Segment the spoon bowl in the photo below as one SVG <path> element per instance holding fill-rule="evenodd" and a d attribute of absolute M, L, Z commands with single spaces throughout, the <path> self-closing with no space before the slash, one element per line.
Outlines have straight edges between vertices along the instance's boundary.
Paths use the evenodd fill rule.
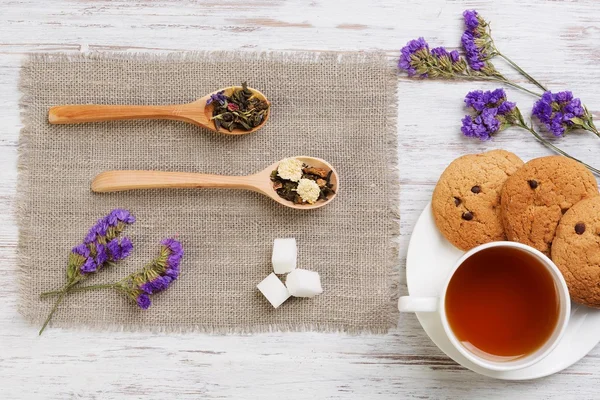
<path fill-rule="evenodd" d="M 206 104 L 211 95 L 218 93 L 220 91 L 216 91 L 190 104 L 196 104 L 199 110 L 201 106 L 204 114 L 202 119 L 208 121 L 211 127 L 210 129 L 215 130 L 214 122 L 211 119 L 213 115 L 214 107 L 214 103 Z M 231 132 L 227 129 L 221 127 L 216 131 L 220 133 L 232 135 L 239 135 L 251 133 L 263 127 L 269 117 L 270 112 L 267 112 L 262 122 L 257 126 L 247 131 L 245 130 L 235 129 Z M 249 88 L 253 93 L 253 97 L 266 102 L 270 108 L 270 103 L 264 94 L 255 89 Z M 236 90 L 242 89 L 241 86 L 234 86 L 222 89 L 224 96 L 231 96 L 235 89 Z M 191 121 L 189 122 L 196 123 Z"/>
<path fill-rule="evenodd" d="M 48 114 L 48 122 L 52 124 L 69 124 L 106 121 L 140 119 L 160 119 L 184 121 L 219 133 L 230 135 L 241 135 L 254 132 L 263 127 L 269 117 L 270 112 L 266 113 L 262 122 L 257 126 L 249 130 L 234 129 L 230 131 L 222 127 L 217 130 L 214 123 L 211 119 L 214 109 L 214 104 L 206 104 L 212 95 L 222 91 L 229 97 L 235 89 L 241 89 L 241 86 L 232 86 L 218 90 L 192 102 L 184 104 L 152 106 L 148 105 L 67 105 L 51 107 Z M 247 88 L 253 92 L 253 96 L 270 104 L 265 95 L 256 89 Z"/>
<path fill-rule="evenodd" d="M 316 209 L 327 205 L 336 197 L 339 190 L 339 178 L 335 169 L 327 162 L 319 158 L 304 156 L 294 157 L 307 165 L 332 171 L 330 180 L 334 194 L 330 195 L 327 200 L 319 200 L 313 204 L 296 204 L 279 196 L 273 187 L 271 176 L 272 171 L 276 170 L 281 161 L 272 164 L 261 171 L 251 175 L 243 176 L 229 176 L 181 172 L 147 171 L 132 170 L 122 171 L 106 171 L 96 176 L 92 182 L 91 190 L 98 193 L 144 189 L 177 188 L 221 188 L 238 189 L 254 191 L 267 196 L 282 205 L 290 208 L 302 210 Z"/>
<path fill-rule="evenodd" d="M 325 160 L 318 158 L 306 156 L 298 156 L 293 158 L 295 158 L 312 167 L 321 168 L 332 172 L 330 180 L 334 193 L 327 198 L 327 200 L 320 200 L 312 204 L 296 204 L 279 196 L 273 186 L 273 183 L 270 178 L 272 171 L 276 170 L 281 161 L 274 163 L 257 174 L 260 178 L 260 182 L 267 182 L 268 184 L 261 187 L 262 189 L 262 193 L 270 197 L 277 202 L 285 206 L 297 209 L 314 209 L 322 207 L 332 201 L 337 195 L 339 187 L 339 180 L 336 170 Z"/>

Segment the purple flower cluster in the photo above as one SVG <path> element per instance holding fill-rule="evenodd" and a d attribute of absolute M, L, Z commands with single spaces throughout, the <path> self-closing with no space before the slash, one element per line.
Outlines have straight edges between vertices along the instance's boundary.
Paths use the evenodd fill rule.
<path fill-rule="evenodd" d="M 492 91 L 473 91 L 468 93 L 464 100 L 466 105 L 475 111 L 476 115 L 466 115 L 462 120 L 462 126 L 461 131 L 465 136 L 478 138 L 481 140 L 489 140 L 493 134 L 497 133 L 502 128 L 502 124 L 509 122 L 516 107 L 515 103 L 507 101 L 506 94 L 503 89 L 497 89 Z"/>
<path fill-rule="evenodd" d="M 542 96 L 534 105 L 532 112 L 546 127 L 553 135 L 559 137 L 565 134 L 568 130 L 576 125 L 574 119 L 586 118 L 586 111 L 579 98 L 574 98 L 572 92 L 568 91 L 553 93 L 547 91 Z"/>
<path fill-rule="evenodd" d="M 148 295 L 144 293 L 142 293 L 138 295 L 136 301 L 138 306 L 143 309 L 147 309 L 150 307 L 151 303 L 151 301 Z"/>
<path fill-rule="evenodd" d="M 479 27 L 479 20 L 477 11 L 473 10 L 465 10 L 463 13 L 464 22 L 466 27 L 468 31 L 473 32 L 475 32 Z"/>
<path fill-rule="evenodd" d="M 430 50 L 427 42 L 421 36 L 420 38 L 409 41 L 406 46 L 401 49 L 401 55 L 398 63 L 398 67 L 406 71 L 409 76 L 419 75 L 420 77 L 443 78 L 451 78 L 456 76 L 456 73 L 463 73 L 466 67 L 466 64 L 457 50 L 449 51 L 442 47 L 437 47 Z"/>
<path fill-rule="evenodd" d="M 398 63 L 398 67 L 406 71 L 409 76 L 413 76 L 417 73 L 415 67 L 418 67 L 413 59 L 413 58 L 419 58 L 420 54 L 418 53 L 429 53 L 429 46 L 423 37 L 413 40 L 409 41 L 406 46 L 401 49 L 401 55 Z"/>
<path fill-rule="evenodd" d="M 137 296 L 136 302 L 140 308 L 145 309 L 151 306 L 151 301 L 149 295 L 165 290 L 170 286 L 173 281 L 177 279 L 180 273 L 179 265 L 184 253 L 181 243 L 174 238 L 165 239 L 161 242 L 162 246 L 161 253 L 159 257 L 153 264 L 152 268 L 143 275 L 147 280 L 139 285 L 140 292 Z"/>
<path fill-rule="evenodd" d="M 122 209 L 115 209 L 106 216 L 100 219 L 89 231 L 82 244 L 77 245 L 72 249 L 72 253 L 82 257 L 83 261 L 79 268 L 80 273 L 85 274 L 95 272 L 103 266 L 107 261 L 117 261 L 127 257 L 131 252 L 133 248 L 133 244 L 129 238 L 118 238 L 124 227 L 135 222 L 135 218 L 129 211 Z"/>
<path fill-rule="evenodd" d="M 211 95 L 209 99 L 207 100 L 206 105 L 208 105 L 212 103 L 213 102 L 218 102 L 222 105 L 224 105 L 227 99 L 225 95 L 224 96 L 224 91 L 220 91 L 216 93 Z"/>
<path fill-rule="evenodd" d="M 459 51 L 455 50 L 449 52 L 443 47 L 438 47 L 436 48 L 431 49 L 431 54 L 433 54 L 436 58 L 441 59 L 445 57 L 446 57 L 453 63 L 457 63 L 460 59 Z"/>
<path fill-rule="evenodd" d="M 467 61 L 470 67 L 474 70 L 479 71 L 487 65 L 486 62 L 488 55 L 485 49 L 477 43 L 477 39 L 482 38 L 482 29 L 478 15 L 478 13 L 474 10 L 466 10 L 463 14 L 466 29 L 462 35 L 461 42 L 465 52 Z"/>

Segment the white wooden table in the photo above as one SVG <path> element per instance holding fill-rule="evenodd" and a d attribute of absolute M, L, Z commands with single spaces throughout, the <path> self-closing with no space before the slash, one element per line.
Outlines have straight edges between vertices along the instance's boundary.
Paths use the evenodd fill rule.
<path fill-rule="evenodd" d="M 0 399 L 120 399 L 152 397 L 162 399 L 284 399 L 337 398 L 374 399 L 428 398 L 598 399 L 600 352 L 598 348 L 574 366 L 554 376 L 531 382 L 502 382 L 479 376 L 455 364 L 430 342 L 413 315 L 402 315 L 398 329 L 386 336 L 356 336 L 308 333 L 279 333 L 245 336 L 169 335 L 48 329 L 42 338 L 17 312 L 17 273 L 15 251 L 18 234 L 11 208 L 15 207 L 17 144 L 20 126 L 17 86 L 20 62 L 26 53 L 79 51 L 154 52 L 215 49 L 345 51 L 383 49 L 393 58 L 409 39 L 422 35 L 433 45 L 458 46 L 462 28 L 461 11 L 466 8 L 476 8 L 492 22 L 498 47 L 519 62 L 526 70 L 555 90 L 571 88 L 593 110 L 600 111 L 600 93 L 595 86 L 600 79 L 600 3 L 595 0 L 563 1 L 453 1 L 431 0 L 427 2 L 389 0 L 367 1 L 233 0 L 177 1 L 78 1 L 0 0 L 0 220 Z M 446 164 L 461 154 L 505 147 L 526 159 L 550 153 L 525 132 L 509 129 L 492 142 L 482 143 L 462 138 L 459 132 L 463 95 L 473 88 L 494 88 L 491 84 L 412 81 L 399 77 L 398 135 L 400 140 L 402 243 L 403 260 L 414 221 L 429 199 L 436 180 Z M 600 140 L 583 132 L 559 141 L 561 147 L 600 167 Z M 533 98 L 509 90 L 510 96 L 528 114 Z M 498 60 L 497 67 L 507 70 Z"/>

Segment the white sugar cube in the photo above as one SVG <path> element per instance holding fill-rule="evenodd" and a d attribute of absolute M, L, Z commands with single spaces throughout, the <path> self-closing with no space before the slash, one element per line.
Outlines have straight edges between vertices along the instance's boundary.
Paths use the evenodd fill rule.
<path fill-rule="evenodd" d="M 320 280 L 320 276 L 317 272 L 301 269 L 296 269 L 287 275 L 286 280 L 286 284 L 289 294 L 295 297 L 313 297 L 323 292 Z"/>
<path fill-rule="evenodd" d="M 296 240 L 293 238 L 287 238 L 285 239 L 275 239 L 274 241 L 272 257 L 272 263 L 275 274 L 283 274 L 291 272 L 296 268 L 297 260 L 297 251 Z"/>
<path fill-rule="evenodd" d="M 273 306 L 274 308 L 278 307 L 290 297 L 290 295 L 286 287 L 277 276 L 273 273 L 271 273 L 262 281 L 256 286 L 259 290 L 267 299 Z"/>

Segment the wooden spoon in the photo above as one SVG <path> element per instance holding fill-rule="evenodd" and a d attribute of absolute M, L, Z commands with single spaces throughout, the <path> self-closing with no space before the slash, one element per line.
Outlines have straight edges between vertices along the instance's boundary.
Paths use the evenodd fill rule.
<path fill-rule="evenodd" d="M 194 124 L 211 130 L 216 131 L 214 123 L 211 119 L 213 112 L 214 104 L 206 105 L 207 100 L 214 94 L 222 90 L 226 96 L 230 96 L 235 89 L 241 89 L 241 86 L 232 86 L 207 95 L 191 103 L 183 104 L 158 106 L 144 105 L 63 105 L 50 108 L 48 116 L 49 124 L 69 124 L 118 120 L 141 119 L 159 119 L 178 120 Z M 251 133 L 263 127 L 268 119 L 270 112 L 268 112 L 261 124 L 248 131 L 237 129 L 231 131 L 221 127 L 217 132 L 231 135 L 239 135 Z M 270 104 L 264 95 L 259 90 L 248 88 L 253 92 L 254 96 Z"/>
<path fill-rule="evenodd" d="M 320 200 L 313 204 L 296 204 L 279 196 L 273 187 L 273 183 L 270 178 L 271 173 L 278 168 L 279 161 L 269 166 L 256 174 L 245 176 L 231 176 L 178 172 L 148 171 L 133 170 L 125 171 L 107 171 L 95 176 L 90 189 L 95 192 L 109 192 L 142 189 L 175 188 L 225 188 L 251 190 L 265 195 L 285 206 L 296 209 L 314 209 L 322 207 L 332 201 L 336 196 L 339 189 L 339 182 L 337 173 L 331 165 L 322 159 L 304 156 L 295 157 L 311 167 L 321 168 L 332 171 L 330 182 L 333 186 L 335 193 L 329 196 L 327 200 Z"/>

